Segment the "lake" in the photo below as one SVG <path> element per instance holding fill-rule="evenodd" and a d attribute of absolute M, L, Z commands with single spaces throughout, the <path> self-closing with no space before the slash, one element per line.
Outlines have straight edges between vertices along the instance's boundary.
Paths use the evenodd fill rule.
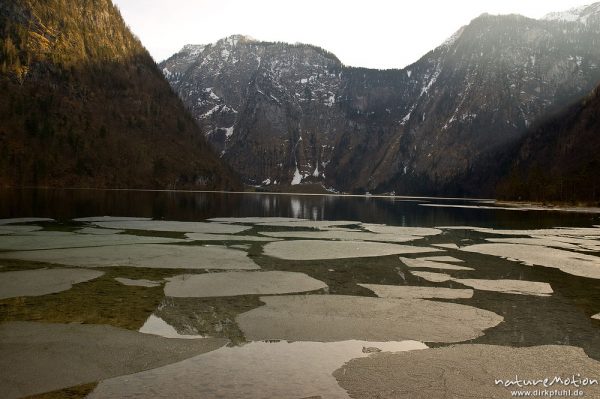
<path fill-rule="evenodd" d="M 0 397 L 17 397 L 55 391 L 75 397 L 106 398 L 110 397 L 299 398 L 400 397 L 390 392 L 419 392 L 415 387 L 442 378 L 435 372 L 459 363 L 481 389 L 480 395 L 508 395 L 506 388 L 494 386 L 493 378 L 515 378 L 517 358 L 525 371 L 549 373 L 594 373 L 600 359 L 600 214 L 501 208 L 489 200 L 360 196 L 111 190 L 0 190 L 0 368 L 10 371 L 0 378 Z M 432 387 L 428 397 L 444 396 Z M 482 366 L 486 355 L 498 360 Z M 400 370 L 409 374 L 410 381 L 399 376 Z"/>

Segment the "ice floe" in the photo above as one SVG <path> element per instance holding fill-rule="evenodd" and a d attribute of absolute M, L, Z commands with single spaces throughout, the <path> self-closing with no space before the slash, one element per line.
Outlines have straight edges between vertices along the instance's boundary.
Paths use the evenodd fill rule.
<path fill-rule="evenodd" d="M 176 276 L 168 279 L 164 290 L 166 296 L 175 297 L 218 297 L 244 295 L 257 295 L 294 293 L 312 291 L 327 288 L 326 284 L 303 273 L 278 271 L 269 271 L 265 272 L 226 272 Z"/>
<path fill-rule="evenodd" d="M 152 220 L 151 218 L 139 217 L 134 217 L 112 216 L 95 216 L 91 217 L 86 217 L 76 218 L 72 221 L 81 222 L 101 222 L 122 221 L 147 221 Z"/>
<path fill-rule="evenodd" d="M 437 235 L 442 233 L 442 230 L 436 228 L 414 227 L 394 226 L 390 226 L 378 224 L 361 224 L 362 227 L 367 230 L 376 233 L 387 234 L 404 235 L 427 236 L 432 236 Z"/>
<path fill-rule="evenodd" d="M 252 227 L 238 225 L 214 223 L 198 222 L 165 221 L 159 220 L 134 220 L 132 221 L 117 221 L 95 222 L 93 223 L 100 227 L 107 228 L 131 230 L 160 231 L 195 233 L 235 234 L 249 229 Z"/>
<path fill-rule="evenodd" d="M 550 284 L 543 282 L 539 282 L 519 280 L 499 279 L 500 280 L 477 279 L 466 279 L 454 278 L 447 274 L 441 273 L 420 272 L 412 271 L 411 273 L 416 276 L 431 282 L 442 283 L 440 282 L 452 281 L 478 290 L 491 291 L 513 294 L 544 296 L 550 296 L 553 292 Z"/>
<path fill-rule="evenodd" d="M 350 258 L 384 256 L 398 254 L 407 254 L 436 252 L 441 250 L 426 247 L 422 247 L 374 242 L 350 241 L 295 240 L 289 241 L 281 241 L 266 244 L 263 250 L 264 254 L 270 256 L 282 259 L 293 260 L 309 260 Z"/>
<path fill-rule="evenodd" d="M 411 274 L 431 282 L 439 283 L 449 281 L 453 279 L 450 275 L 443 273 L 426 272 L 416 271 L 411 271 Z"/>
<path fill-rule="evenodd" d="M 86 227 L 75 231 L 77 232 L 75 233 L 85 234 L 102 235 L 117 234 L 125 232 L 123 231 L 125 230 L 110 229 L 98 228 L 90 227 Z"/>
<path fill-rule="evenodd" d="M 500 292 L 504 293 L 525 295 L 546 296 L 550 296 L 553 292 L 550 284 L 543 282 L 538 282 L 518 280 L 513 280 L 503 279 L 497 280 L 475 279 L 456 279 L 454 278 L 451 280 L 478 290 Z"/>
<path fill-rule="evenodd" d="M 200 339 L 205 337 L 198 335 L 192 335 L 180 334 L 176 329 L 161 318 L 153 314 L 152 313 L 139 330 L 140 334 L 141 333 L 159 336 L 166 338 L 193 339 Z"/>
<path fill-rule="evenodd" d="M 222 339 L 212 338 L 193 340 L 180 340 L 168 339 L 104 325 L 59 324 L 25 322 L 7 322 L 0 324 L 0 369 L 0 398 L 9 399 L 37 394 L 133 373 L 170 364 L 223 346 L 227 341 Z"/>
<path fill-rule="evenodd" d="M 279 241 L 275 238 L 264 237 L 258 236 L 231 235 L 226 235 L 203 233 L 187 233 L 186 237 L 192 240 L 201 241 L 251 241 L 262 242 Z"/>
<path fill-rule="evenodd" d="M 440 262 L 444 263 L 447 262 L 456 263 L 460 263 L 464 262 L 463 260 L 450 256 L 429 256 L 431 257 L 426 257 L 418 258 L 421 260 L 435 262 Z"/>
<path fill-rule="evenodd" d="M 420 299 L 429 299 L 433 298 L 448 299 L 471 298 L 473 295 L 473 290 L 469 289 L 457 289 L 433 287 L 411 286 L 385 285 L 373 284 L 357 284 L 372 291 L 379 297 L 384 298 Z"/>
<path fill-rule="evenodd" d="M 122 397 L 235 398 L 254 399 L 277 398 L 308 398 L 349 399 L 347 392 L 339 386 L 332 374 L 338 368 L 351 359 L 369 356 L 372 351 L 395 352 L 427 349 L 426 344 L 414 341 L 390 342 L 373 342 L 351 340 L 338 342 L 251 342 L 243 346 L 226 347 L 173 364 L 135 374 L 102 381 L 87 398 L 96 399 Z"/>
<path fill-rule="evenodd" d="M 120 283 L 127 286 L 151 287 L 156 287 L 161 285 L 161 281 L 156 281 L 145 279 L 133 279 L 117 277 L 115 280 Z"/>
<path fill-rule="evenodd" d="M 478 244 L 460 248 L 464 251 L 490 255 L 501 257 L 522 262 L 526 264 L 542 266 L 558 269 L 566 273 L 578 276 L 597 279 L 600 279 L 600 257 L 552 248 L 542 246 L 519 244 L 509 244 L 492 243 L 488 244 Z"/>
<path fill-rule="evenodd" d="M 20 234 L 29 233 L 37 231 L 42 230 L 42 227 L 33 225 L 0 225 L 0 235 L 9 234 Z"/>
<path fill-rule="evenodd" d="M 110 245 L 123 245 L 140 244 L 163 243 L 175 243 L 182 242 L 185 240 L 160 237 L 141 236 L 122 234 L 80 234 L 68 232 L 56 231 L 37 231 L 21 235 L 12 235 L 3 237 L 0 241 L 0 250 L 13 251 L 43 250 L 50 249 L 66 248 L 89 247 L 94 247 Z M 0 254 L 1 258 L 6 254 Z"/>
<path fill-rule="evenodd" d="M 407 242 L 423 238 L 423 237 L 407 235 L 402 236 L 394 234 L 380 234 L 368 232 L 363 232 L 355 230 L 340 229 L 331 229 L 333 230 L 321 231 L 298 231 L 276 232 L 259 232 L 259 234 L 271 237 L 284 238 L 306 238 L 319 239 L 342 240 L 365 241 L 390 242 Z"/>
<path fill-rule="evenodd" d="M 17 271 L 0 272 L 0 299 L 24 296 L 40 296 L 68 290 L 75 284 L 92 280 L 105 274 L 99 271 L 80 269 L 60 269 L 41 269 Z"/>
<path fill-rule="evenodd" d="M 597 379 L 600 374 L 600 362 L 589 358 L 581 348 L 569 346 L 544 346 L 515 348 L 493 345 L 456 345 L 454 346 L 394 354 L 386 353 L 377 353 L 365 358 L 353 359 L 332 374 L 352 398 L 396 398 L 401 397 L 421 399 L 469 398 L 512 398 L 511 391 L 549 391 L 570 389 L 565 383 L 559 383 L 544 388 L 543 381 L 545 377 L 551 380 L 556 377 L 571 381 L 572 377 L 580 378 Z M 600 397 L 600 386 L 596 384 L 583 386 L 577 389 L 585 391 L 585 397 Z M 523 381 L 540 381 L 535 385 L 517 387 L 515 379 Z M 514 381 L 507 387 L 503 386 L 506 381 Z"/>
<path fill-rule="evenodd" d="M 253 340 L 278 339 L 308 341 L 335 341 L 353 339 L 373 341 L 398 341 L 410 339 L 426 342 L 457 342 L 475 338 L 483 335 L 483 331 L 500 323 L 504 319 L 495 313 L 470 306 L 417 299 L 376 298 L 334 295 L 288 295 L 260 297 L 266 305 L 236 316 L 236 320 L 247 338 Z"/>
<path fill-rule="evenodd" d="M 2 253 L 0 256 L 5 258 L 38 261 L 84 267 L 97 267 L 120 266 L 177 269 L 260 269 L 243 251 L 220 246 L 207 246 L 142 244 L 140 245 L 126 245 L 79 248 L 54 249 L 42 251 L 23 251 Z"/>
<path fill-rule="evenodd" d="M 53 222 L 54 220 L 55 219 L 45 218 L 29 217 L 26 217 L 22 218 L 16 218 L 0 219 L 0 225 L 16 224 L 23 223 L 44 222 Z"/>
<path fill-rule="evenodd" d="M 434 269 L 457 270 L 469 270 L 471 271 L 475 269 L 469 267 L 459 266 L 451 264 L 439 262 L 426 260 L 422 258 L 413 259 L 409 258 L 400 257 L 400 260 L 407 266 L 411 268 L 425 268 Z"/>

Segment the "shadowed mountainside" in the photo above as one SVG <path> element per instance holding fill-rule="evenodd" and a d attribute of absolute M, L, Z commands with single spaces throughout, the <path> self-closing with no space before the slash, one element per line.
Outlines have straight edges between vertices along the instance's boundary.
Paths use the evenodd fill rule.
<path fill-rule="evenodd" d="M 0 2 L 0 179 L 0 186 L 35 186 L 129 188 L 239 188 L 239 181 L 233 172 L 219 160 L 209 147 L 196 124 L 171 89 L 147 51 L 128 29 L 116 7 L 108 0 L 23 0 Z"/>

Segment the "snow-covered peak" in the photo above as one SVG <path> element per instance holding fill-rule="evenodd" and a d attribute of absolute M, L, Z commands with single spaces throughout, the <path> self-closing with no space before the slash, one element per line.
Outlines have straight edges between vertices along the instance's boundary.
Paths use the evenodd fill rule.
<path fill-rule="evenodd" d="M 585 5 L 569 9 L 565 11 L 559 12 L 553 12 L 546 15 L 541 19 L 551 21 L 578 22 L 585 24 L 587 24 L 589 17 L 595 15 L 600 15 L 600 2 L 589 5 Z"/>

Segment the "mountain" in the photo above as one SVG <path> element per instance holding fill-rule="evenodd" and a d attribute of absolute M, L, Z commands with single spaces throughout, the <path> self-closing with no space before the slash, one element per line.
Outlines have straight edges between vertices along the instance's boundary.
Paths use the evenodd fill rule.
<path fill-rule="evenodd" d="M 344 191 L 394 192 L 408 194 L 479 194 L 492 192 L 493 185 L 487 183 L 486 176 L 494 172 L 495 160 L 492 155 L 518 141 L 539 117 L 567 105 L 592 90 L 600 79 L 600 2 L 588 7 L 536 20 L 517 15 L 495 16 L 484 14 L 460 29 L 444 43 L 405 69 L 377 70 L 344 66 L 333 54 L 311 45 L 260 42 L 238 34 L 209 45 L 189 45 L 159 65 L 163 73 L 200 125 L 205 136 L 247 183 L 263 185 L 293 185 L 299 183 L 318 183 Z M 400 46 L 388 51 L 403 51 Z"/>
<path fill-rule="evenodd" d="M 0 186 L 25 186 L 163 188 L 234 188 L 239 186 L 238 178 L 215 155 L 194 121 L 164 78 L 149 54 L 129 30 L 111 0 L 21 0 L 0 2 Z"/>
<path fill-rule="evenodd" d="M 600 204 L 600 121 L 600 85 L 586 97 L 540 122 L 527 133 L 514 149 L 508 173 L 501 179 L 498 189 L 498 197 L 514 200 L 581 202 Z"/>

